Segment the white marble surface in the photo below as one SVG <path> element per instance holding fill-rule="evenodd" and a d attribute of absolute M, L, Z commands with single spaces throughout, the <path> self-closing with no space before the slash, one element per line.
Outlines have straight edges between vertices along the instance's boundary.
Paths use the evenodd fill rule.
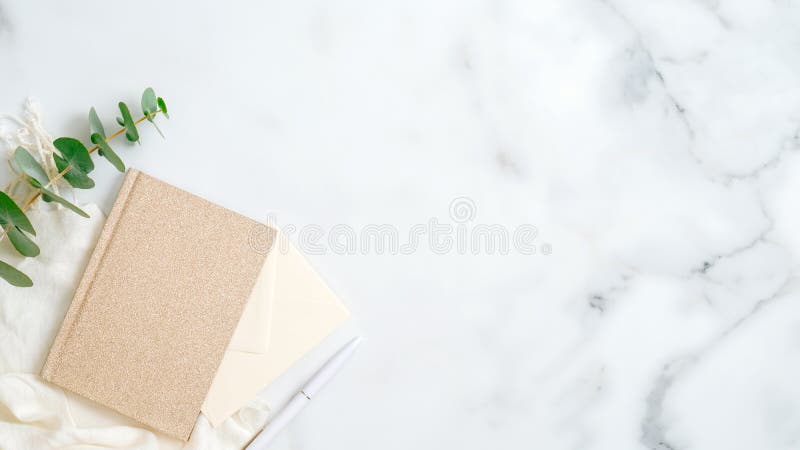
<path fill-rule="evenodd" d="M 447 223 L 450 201 L 467 195 L 478 209 L 470 224 L 536 225 L 537 255 L 439 254 L 425 247 L 407 255 L 311 255 L 314 263 L 351 308 L 367 341 L 354 361 L 324 394 L 293 423 L 274 448 L 305 450 L 340 449 L 536 448 L 541 449 L 771 450 L 800 448 L 800 327 L 800 212 L 800 4 L 786 0 L 767 2 L 724 0 L 486 1 L 198 2 L 0 1 L 0 110 L 17 112 L 28 94 L 41 102 L 47 128 L 59 135 L 81 134 L 89 105 L 110 120 L 118 98 L 137 104 L 140 90 L 150 84 L 169 101 L 174 119 L 163 123 L 165 142 L 152 130 L 143 131 L 143 145 L 120 150 L 128 163 L 260 220 L 273 213 L 281 224 L 351 225 L 392 224 L 403 232 L 434 217 Z M 109 207 L 121 179 L 108 165 L 97 169 L 98 188 L 77 198 Z M 301 377 L 296 372 L 280 382 L 289 387 Z"/>

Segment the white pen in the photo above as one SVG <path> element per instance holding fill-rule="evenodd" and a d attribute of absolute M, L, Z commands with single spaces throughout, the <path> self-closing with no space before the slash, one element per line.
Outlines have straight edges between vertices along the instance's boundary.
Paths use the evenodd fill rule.
<path fill-rule="evenodd" d="M 354 352 L 360 342 L 361 338 L 357 336 L 344 346 L 325 363 L 296 395 L 288 402 L 286 406 L 271 419 L 263 429 L 244 450 L 265 450 L 267 445 L 279 432 L 285 426 L 289 423 L 339 370 Z"/>

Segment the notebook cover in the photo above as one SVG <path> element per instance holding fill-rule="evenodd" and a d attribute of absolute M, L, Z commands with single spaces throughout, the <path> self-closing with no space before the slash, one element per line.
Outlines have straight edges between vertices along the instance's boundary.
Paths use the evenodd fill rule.
<path fill-rule="evenodd" d="M 167 435 L 188 441 L 205 397 L 264 261 L 265 255 L 251 248 L 247 240 L 257 223 L 131 168 L 128 173 L 42 370 L 44 379 L 111 408 Z"/>

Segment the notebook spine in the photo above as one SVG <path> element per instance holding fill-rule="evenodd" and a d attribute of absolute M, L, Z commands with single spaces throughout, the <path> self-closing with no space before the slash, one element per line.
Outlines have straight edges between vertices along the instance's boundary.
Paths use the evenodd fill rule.
<path fill-rule="evenodd" d="M 60 329 L 51 347 L 50 351 L 41 371 L 41 377 L 51 382 L 59 366 L 62 349 L 72 333 L 75 322 L 79 317 L 86 297 L 91 288 L 98 270 L 101 266 L 108 247 L 111 243 L 119 222 L 127 208 L 129 197 L 138 179 L 140 172 L 135 169 L 129 169 L 111 211 L 101 232 L 100 236 L 63 321 Z"/>

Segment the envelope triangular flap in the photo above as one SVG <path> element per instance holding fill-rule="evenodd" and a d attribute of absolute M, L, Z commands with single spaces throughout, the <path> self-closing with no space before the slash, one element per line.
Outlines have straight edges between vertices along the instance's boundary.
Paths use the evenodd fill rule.
<path fill-rule="evenodd" d="M 278 262 L 276 258 L 267 257 L 259 274 L 254 287 L 249 297 L 243 313 L 229 346 L 229 350 L 253 353 L 262 353 L 266 352 L 270 337 L 272 323 L 277 271 L 276 267 Z"/>
<path fill-rule="evenodd" d="M 250 401 L 264 388 L 282 374 L 295 362 L 312 349 L 347 319 L 349 312 L 297 249 L 286 240 L 283 245 L 274 245 L 267 256 L 265 266 L 271 273 L 263 278 L 272 281 L 274 287 L 256 293 L 256 295 L 273 295 L 270 299 L 254 297 L 250 301 L 265 301 L 270 303 L 270 316 L 266 348 L 263 353 L 243 351 L 241 344 L 229 347 L 217 372 L 201 411 L 215 427 Z M 277 241 L 286 238 L 278 236 Z"/>

